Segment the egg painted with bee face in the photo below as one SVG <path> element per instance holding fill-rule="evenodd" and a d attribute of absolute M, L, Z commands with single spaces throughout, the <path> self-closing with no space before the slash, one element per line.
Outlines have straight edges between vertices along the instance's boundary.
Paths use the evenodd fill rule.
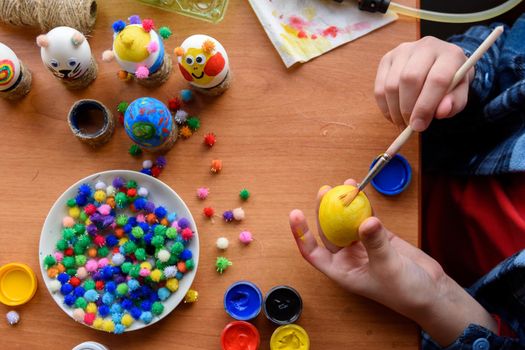
<path fill-rule="evenodd" d="M 188 37 L 175 51 L 178 57 L 179 68 L 184 78 L 191 84 L 197 87 L 207 89 L 212 88 L 222 83 L 227 77 L 229 70 L 229 60 L 226 52 L 223 46 L 215 39 L 209 36 L 200 34 Z"/>
<path fill-rule="evenodd" d="M 8 90 L 14 86 L 17 82 L 20 76 L 21 69 L 20 66 L 20 62 L 17 57 L 15 53 L 7 46 L 1 43 L 0 44 L 0 91 Z"/>
<path fill-rule="evenodd" d="M 37 38 L 37 43 L 41 48 L 41 57 L 44 64 L 55 76 L 63 80 L 72 81 L 83 76 L 91 66 L 92 54 L 89 44 L 83 34 L 73 28 L 63 26 L 54 28 L 46 34 L 42 35 Z"/>

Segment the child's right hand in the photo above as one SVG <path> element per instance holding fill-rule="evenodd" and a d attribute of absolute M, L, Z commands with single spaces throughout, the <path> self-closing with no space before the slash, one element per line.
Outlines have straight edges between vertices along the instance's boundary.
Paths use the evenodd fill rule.
<path fill-rule="evenodd" d="M 377 72 L 374 91 L 377 103 L 386 118 L 397 125 L 401 130 L 410 124 L 413 129 L 420 132 L 426 129 L 434 117 L 438 119 L 451 117 L 463 110 L 467 102 L 469 85 L 474 75 L 474 67 L 470 70 L 466 76 L 451 92 L 446 94 L 456 72 L 467 59 L 462 49 L 457 46 L 433 37 L 424 37 L 416 42 L 403 43 L 386 54 L 380 62 Z"/>

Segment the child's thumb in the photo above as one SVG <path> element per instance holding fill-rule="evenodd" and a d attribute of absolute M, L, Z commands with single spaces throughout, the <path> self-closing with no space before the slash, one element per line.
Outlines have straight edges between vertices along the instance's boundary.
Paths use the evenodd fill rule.
<path fill-rule="evenodd" d="M 374 217 L 370 217 L 361 224 L 359 228 L 359 235 L 361 240 L 367 251 L 369 259 L 371 263 L 379 263 L 390 259 L 394 253 L 389 241 L 386 230 L 378 218 Z"/>

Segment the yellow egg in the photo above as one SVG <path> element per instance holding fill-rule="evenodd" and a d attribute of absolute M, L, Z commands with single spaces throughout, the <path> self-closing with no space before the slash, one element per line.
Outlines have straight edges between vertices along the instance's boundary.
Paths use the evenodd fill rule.
<path fill-rule="evenodd" d="M 354 200 L 347 206 L 344 205 L 344 200 L 340 199 L 340 196 L 349 192 L 355 191 L 355 187 L 348 185 L 340 185 L 329 190 L 322 198 L 319 209 L 319 220 L 320 226 L 326 238 L 335 245 L 341 247 L 347 246 L 358 239 L 358 228 L 363 221 L 372 215 L 372 211 L 370 203 L 364 192 L 360 192 Z"/>

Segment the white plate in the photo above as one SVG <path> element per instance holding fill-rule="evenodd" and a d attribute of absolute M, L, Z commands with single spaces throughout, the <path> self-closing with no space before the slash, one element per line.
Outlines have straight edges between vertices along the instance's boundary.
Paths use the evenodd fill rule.
<path fill-rule="evenodd" d="M 163 302 L 164 312 L 158 316 L 154 316 L 152 321 L 146 325 L 139 320 L 134 322 L 126 331 L 137 330 L 153 324 L 165 317 L 180 303 L 192 285 L 198 265 L 199 255 L 199 239 L 196 224 L 188 208 L 180 196 L 167 185 L 155 178 L 138 172 L 125 170 L 113 170 L 93 174 L 79 181 L 67 189 L 54 204 L 47 216 L 41 234 L 39 246 L 39 260 L 43 279 L 49 292 L 49 283 L 53 280 L 48 277 L 43 265 L 44 257 L 55 252 L 56 242 L 61 238 L 62 224 L 63 217 L 68 215 L 66 202 L 70 198 L 74 198 L 77 194 L 78 187 L 84 183 L 90 184 L 93 189 L 95 184 L 99 179 L 109 185 L 115 177 L 120 176 L 127 181 L 134 180 L 141 186 L 147 188 L 149 192 L 148 198 L 157 206 L 161 205 L 165 207 L 168 212 L 176 212 L 179 218 L 184 217 L 188 219 L 195 234 L 188 246 L 192 253 L 195 264 L 195 268 L 191 271 L 187 272 L 179 282 L 179 289 Z M 54 294 L 50 292 L 51 296 L 62 310 L 71 317 L 74 309 L 69 307 L 63 303 L 64 297 L 58 292 Z"/>

